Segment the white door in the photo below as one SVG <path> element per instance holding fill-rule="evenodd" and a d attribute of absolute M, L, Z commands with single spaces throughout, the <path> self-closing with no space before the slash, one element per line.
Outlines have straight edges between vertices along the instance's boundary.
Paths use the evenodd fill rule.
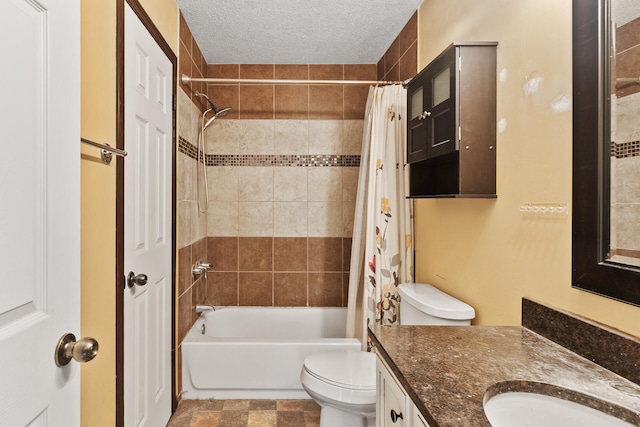
<path fill-rule="evenodd" d="M 137 284 L 125 285 L 124 310 L 125 341 L 124 348 L 125 426 L 164 426 L 171 415 L 171 336 L 172 236 L 171 232 L 172 176 L 172 64 L 127 3 L 125 9 L 125 148 L 128 153 L 125 163 L 125 236 L 124 240 L 125 274 L 132 273 L 140 278 L 145 275 L 147 280 L 137 280 Z"/>
<path fill-rule="evenodd" d="M 80 326 L 80 256 L 80 133 L 80 112 L 79 108 L 80 72 L 80 9 L 78 0 L 1 0 L 0 5 L 0 49 L 3 65 L 0 71 L 0 136 L 2 144 L 0 159 L 0 426 L 80 426 L 79 380 L 80 370 L 76 361 L 59 368 L 54 361 L 54 350 L 59 339 L 66 333 L 78 334 Z"/>

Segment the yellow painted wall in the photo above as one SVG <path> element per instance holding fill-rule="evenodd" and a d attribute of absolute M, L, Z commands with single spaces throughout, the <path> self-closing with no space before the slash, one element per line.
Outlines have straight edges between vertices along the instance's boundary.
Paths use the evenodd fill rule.
<path fill-rule="evenodd" d="M 586 317 L 640 337 L 640 308 L 571 288 L 571 216 L 559 218 L 524 216 L 517 210 L 522 203 L 564 203 L 571 207 L 572 185 L 572 109 L 560 113 L 552 111 L 552 102 L 562 96 L 572 97 L 571 56 L 571 0 L 425 0 L 419 11 L 419 66 L 420 70 L 453 41 L 498 41 L 497 65 L 505 81 L 497 80 L 497 119 L 506 119 L 506 128 L 497 134 L 497 200 L 420 200 L 416 202 L 416 281 L 430 283 L 474 306 L 477 313 L 475 325 L 520 325 L 521 298 L 525 296 Z M 543 77 L 539 91 L 527 96 L 522 85 L 533 77 Z"/>
<path fill-rule="evenodd" d="M 82 144 L 81 179 L 81 336 L 94 336 L 100 343 L 99 355 L 90 363 L 81 366 L 81 426 L 115 426 L 115 275 L 116 250 L 115 245 L 115 204 L 116 188 L 115 161 L 109 166 L 104 165 L 99 158 L 99 150 Z M 116 128 L 116 2 L 112 0 L 81 0 L 81 136 L 115 146 Z M 146 0 L 141 2 L 173 50 L 177 52 L 178 38 L 177 29 L 178 21 L 177 8 L 173 0 Z"/>

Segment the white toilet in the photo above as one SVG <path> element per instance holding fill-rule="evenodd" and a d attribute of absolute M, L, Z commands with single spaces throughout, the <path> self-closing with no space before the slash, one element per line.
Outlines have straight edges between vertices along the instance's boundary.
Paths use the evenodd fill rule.
<path fill-rule="evenodd" d="M 374 354 L 368 352 L 337 350 L 311 354 L 305 358 L 300 377 L 302 385 L 307 392 L 321 407 L 320 427 L 375 427 L 376 395 L 376 359 Z M 400 325 L 469 325 L 476 313 L 472 307 L 440 291 L 431 285 L 408 283 L 399 285 L 398 291 L 401 297 L 400 308 Z"/>
<path fill-rule="evenodd" d="M 398 286 L 398 292 L 401 298 L 400 307 L 400 325 L 448 325 L 459 326 L 470 325 L 470 321 L 475 317 L 475 311 L 471 306 L 441 291 L 430 284 L 410 283 L 405 283 Z"/>

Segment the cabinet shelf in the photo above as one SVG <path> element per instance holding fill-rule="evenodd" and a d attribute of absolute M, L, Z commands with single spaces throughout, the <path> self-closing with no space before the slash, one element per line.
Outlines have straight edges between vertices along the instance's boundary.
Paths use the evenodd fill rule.
<path fill-rule="evenodd" d="M 418 74 L 408 85 L 407 109 L 409 118 L 407 128 L 407 161 L 410 165 L 410 198 L 496 198 L 496 81 L 497 67 L 496 58 L 497 42 L 456 42 L 451 45 Z"/>

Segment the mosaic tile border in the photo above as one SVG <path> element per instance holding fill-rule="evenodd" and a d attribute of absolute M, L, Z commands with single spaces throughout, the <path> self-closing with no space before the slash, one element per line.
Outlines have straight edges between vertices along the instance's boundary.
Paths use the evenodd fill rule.
<path fill-rule="evenodd" d="M 619 143 L 611 142 L 611 157 L 619 158 L 623 158 L 634 157 L 640 156 L 640 141 L 631 141 L 629 142 Z"/>
<path fill-rule="evenodd" d="M 208 154 L 205 159 L 207 166 L 242 166 L 265 167 L 359 167 L 360 163 L 360 155 L 338 155 L 318 154 L 286 155 L 212 155 Z M 196 160 L 198 156 L 198 151 L 196 147 L 180 136 L 179 141 L 179 152 L 183 153 Z"/>

